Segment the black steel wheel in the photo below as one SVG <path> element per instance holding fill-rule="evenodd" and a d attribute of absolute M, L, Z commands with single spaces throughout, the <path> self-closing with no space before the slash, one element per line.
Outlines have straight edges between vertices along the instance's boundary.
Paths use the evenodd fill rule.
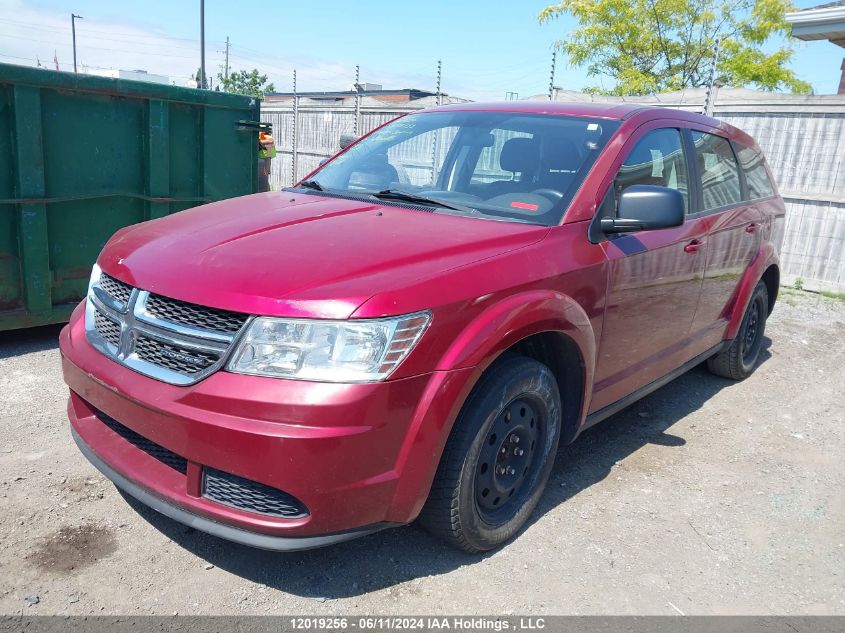
<path fill-rule="evenodd" d="M 542 447 L 547 423 L 542 408 L 527 397 L 521 397 L 512 401 L 502 409 L 492 425 L 482 446 L 475 477 L 475 498 L 481 516 L 489 523 L 495 523 L 498 516 L 511 513 L 513 503 L 521 503 L 523 495 L 518 494 L 533 477 L 541 462 L 537 457 L 538 447 Z"/>
<path fill-rule="evenodd" d="M 508 353 L 487 370 L 467 400 L 451 432 L 428 499 L 420 515 L 420 523 L 434 534 L 465 551 L 476 552 L 492 549 L 513 537 L 524 524 L 537 504 L 550 474 L 561 433 L 561 406 L 559 390 L 554 376 L 546 366 L 532 359 Z"/>

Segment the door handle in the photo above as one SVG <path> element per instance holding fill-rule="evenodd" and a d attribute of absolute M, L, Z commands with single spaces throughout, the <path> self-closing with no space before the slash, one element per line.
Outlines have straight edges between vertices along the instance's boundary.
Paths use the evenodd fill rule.
<path fill-rule="evenodd" d="M 696 253 L 704 244 L 701 240 L 695 239 L 684 246 L 684 251 L 688 253 Z"/>
<path fill-rule="evenodd" d="M 751 223 L 745 227 L 745 232 L 750 233 L 754 233 L 757 229 L 759 225 L 756 223 L 751 222 L 753 223 Z"/>

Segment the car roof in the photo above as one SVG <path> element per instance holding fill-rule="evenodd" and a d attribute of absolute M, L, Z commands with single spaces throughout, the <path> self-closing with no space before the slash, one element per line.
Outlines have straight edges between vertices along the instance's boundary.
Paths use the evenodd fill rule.
<path fill-rule="evenodd" d="M 475 111 L 544 114 L 589 117 L 619 120 L 627 119 L 636 113 L 647 112 L 651 114 L 661 113 L 670 117 L 708 124 L 714 127 L 720 127 L 720 121 L 692 112 L 670 108 L 632 103 L 619 103 L 615 104 L 599 103 L 538 101 L 523 100 L 523 101 L 485 102 L 467 102 L 427 108 L 425 112 L 440 111 Z"/>
<path fill-rule="evenodd" d="M 469 102 L 445 105 L 427 109 L 426 111 L 475 111 L 565 115 L 591 117 L 610 119 L 622 119 L 646 106 L 633 104 L 611 104 L 577 103 L 539 101 L 505 101 L 503 102 Z"/>

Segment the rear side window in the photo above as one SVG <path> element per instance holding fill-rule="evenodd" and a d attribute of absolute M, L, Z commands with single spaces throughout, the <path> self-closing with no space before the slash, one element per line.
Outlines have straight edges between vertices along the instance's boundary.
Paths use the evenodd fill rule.
<path fill-rule="evenodd" d="M 775 194 L 774 188 L 767 171 L 764 165 L 762 156 L 751 148 L 739 143 L 735 143 L 739 162 L 745 174 L 748 191 L 748 196 L 751 200 L 769 197 Z"/>
<path fill-rule="evenodd" d="M 672 188 L 680 191 L 684 198 L 685 209 L 689 209 L 688 190 L 688 174 L 679 130 L 672 128 L 652 130 L 638 141 L 620 168 L 614 180 L 614 190 L 617 206 L 622 192 L 632 185 L 654 185 Z"/>
<path fill-rule="evenodd" d="M 735 204 L 741 202 L 741 189 L 738 166 L 732 149 L 728 140 L 718 136 L 693 130 L 691 133 L 695 148 L 697 165 L 701 180 L 701 186 L 703 201 L 703 210 L 710 210 Z"/>

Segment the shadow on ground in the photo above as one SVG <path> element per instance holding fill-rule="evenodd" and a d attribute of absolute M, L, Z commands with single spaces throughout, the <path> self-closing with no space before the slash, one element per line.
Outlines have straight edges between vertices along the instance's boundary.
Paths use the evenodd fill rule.
<path fill-rule="evenodd" d="M 57 324 L 33 328 L 14 330 L 0 331 L 0 359 L 10 358 L 26 354 L 58 348 L 58 337 L 63 324 Z"/>
<path fill-rule="evenodd" d="M 166 536 L 213 565 L 249 580 L 296 595 L 318 599 L 329 599 L 350 597 L 393 586 L 415 578 L 446 573 L 465 565 L 473 564 L 491 555 L 468 555 L 453 549 L 430 536 L 415 525 L 388 530 L 354 541 L 318 550 L 292 553 L 273 553 L 233 544 L 183 526 L 130 499 L 126 498 L 141 516 Z M 704 366 L 699 366 L 608 420 L 586 431 L 572 444 L 560 449 L 550 483 L 531 521 L 537 521 L 548 511 L 608 476 L 613 466 L 647 444 L 678 447 L 687 443 L 683 438 L 668 432 L 674 424 L 699 408 L 722 389 L 734 383 L 710 374 Z M 760 363 L 770 358 L 770 339 L 765 338 Z"/>

